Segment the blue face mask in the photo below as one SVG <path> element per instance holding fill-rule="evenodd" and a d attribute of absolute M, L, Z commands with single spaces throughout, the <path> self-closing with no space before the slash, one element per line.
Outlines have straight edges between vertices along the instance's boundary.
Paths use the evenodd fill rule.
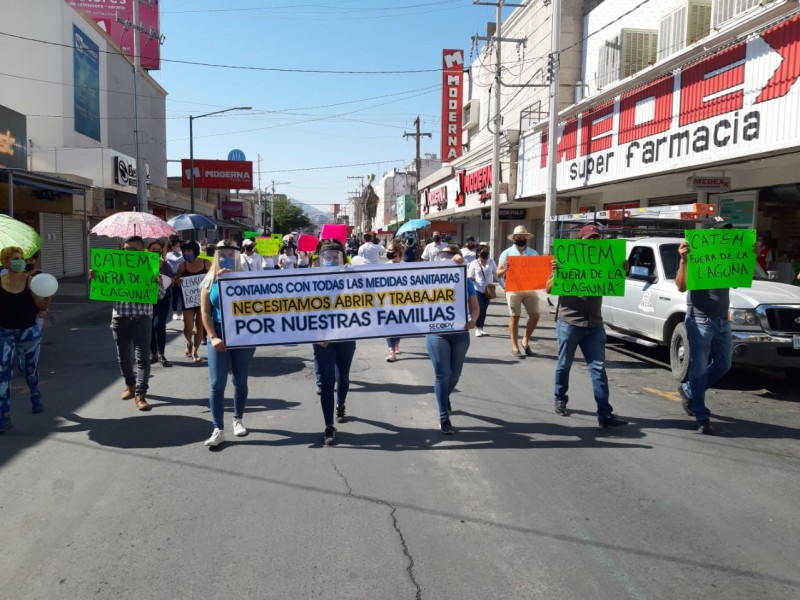
<path fill-rule="evenodd" d="M 184 259 L 189 262 L 191 262 L 195 257 L 194 253 L 188 252 L 189 253 L 184 253 Z"/>
<path fill-rule="evenodd" d="M 10 267 L 11 271 L 16 272 L 24 272 L 26 264 L 25 260 L 20 258 L 10 260 Z"/>
<path fill-rule="evenodd" d="M 233 257 L 227 257 L 219 256 L 219 267 L 226 269 L 233 270 L 235 269 L 236 261 Z"/>

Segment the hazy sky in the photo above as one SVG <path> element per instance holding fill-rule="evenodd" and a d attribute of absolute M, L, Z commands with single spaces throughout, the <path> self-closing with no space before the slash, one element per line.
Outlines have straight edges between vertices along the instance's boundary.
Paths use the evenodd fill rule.
<path fill-rule="evenodd" d="M 152 74 L 167 90 L 167 154 L 170 161 L 189 157 L 188 117 L 236 106 L 252 106 L 254 110 L 194 120 L 195 158 L 225 159 L 230 149 L 240 148 L 253 163 L 261 155 L 261 188 L 269 188 L 272 180 L 291 183 L 276 186 L 276 190 L 325 210 L 330 203 L 343 204 L 360 183 L 347 177 L 383 173 L 414 160 L 414 138 L 404 139 L 403 132 L 413 132 L 413 120 L 420 114 L 423 132 L 432 132 L 433 138 L 422 140 L 421 152 L 440 154 L 441 52 L 443 48 L 463 48 L 469 60 L 472 35 L 485 34 L 486 22 L 494 20 L 495 7 L 473 5 L 473 0 L 212 0 L 161 0 L 161 32 L 166 38 L 162 48 L 162 69 Z M 386 74 L 282 72 L 270 69 L 333 71 L 390 71 Z M 180 165 L 169 163 L 169 175 L 180 174 Z M 169 61 L 222 65 L 206 66 Z"/>

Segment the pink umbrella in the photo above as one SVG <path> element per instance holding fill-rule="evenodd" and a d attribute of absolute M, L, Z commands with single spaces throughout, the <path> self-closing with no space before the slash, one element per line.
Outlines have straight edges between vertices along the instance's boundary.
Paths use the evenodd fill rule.
<path fill-rule="evenodd" d="M 161 218 L 148 213 L 128 211 L 116 213 L 104 219 L 92 228 L 91 232 L 97 235 L 112 237 L 123 238 L 133 235 L 138 235 L 144 238 L 159 238 L 177 234 L 177 231 Z"/>
<path fill-rule="evenodd" d="M 312 235 L 308 234 L 300 234 L 298 241 L 298 251 L 303 252 L 314 252 L 319 242 L 318 238 Z"/>

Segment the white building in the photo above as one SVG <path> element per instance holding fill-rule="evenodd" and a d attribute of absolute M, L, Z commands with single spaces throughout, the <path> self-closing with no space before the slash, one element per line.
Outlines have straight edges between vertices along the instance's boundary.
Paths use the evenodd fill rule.
<path fill-rule="evenodd" d="M 800 177 L 796 168 L 800 153 L 800 8 L 795 0 L 673 0 L 647 4 L 635 11 L 627 0 L 606 0 L 586 17 L 584 34 L 588 39 L 582 65 L 589 95 L 560 113 L 557 178 L 561 212 L 640 207 L 700 202 L 709 204 L 739 227 L 754 227 L 771 239 L 776 269 L 786 281 L 792 279 L 791 262 L 800 258 Z M 545 122 L 522 134 L 517 195 L 525 197 L 543 197 L 547 180 Z"/>
<path fill-rule="evenodd" d="M 13 186 L 14 216 L 37 228 L 43 239 L 42 259 L 43 269 L 58 276 L 82 274 L 85 260 L 64 261 L 62 256 L 83 257 L 84 198 L 33 184 L 35 172 L 88 184 L 86 219 L 90 223 L 119 210 L 134 210 L 136 201 L 133 74 L 131 62 L 93 21 L 61 0 L 6 0 L 3 4 L 3 29 L 14 36 L 0 36 L 0 55 L 5 56 L 0 82 L 0 130 L 15 139 L 13 154 L 0 153 L 0 166 L 28 172 L 27 184 Z M 146 160 L 152 210 L 167 219 L 167 199 L 175 200 L 175 194 L 167 193 L 165 110 L 166 91 L 146 72 L 139 77 L 140 152 Z M 8 211 L 10 198 L 7 184 L 0 192 L 0 208 Z M 8 181 L 9 172 L 4 170 L 3 181 Z"/>
<path fill-rule="evenodd" d="M 407 214 L 403 207 L 399 209 L 398 199 L 408 195 L 416 195 L 416 183 L 415 160 L 401 170 L 393 169 L 385 174 L 373 187 L 378 198 L 377 210 L 372 229 L 384 236 L 392 236 L 394 231 L 406 220 L 417 218 L 417 214 Z M 424 179 L 441 168 L 442 161 L 433 154 L 425 154 L 420 160 L 420 180 Z"/>

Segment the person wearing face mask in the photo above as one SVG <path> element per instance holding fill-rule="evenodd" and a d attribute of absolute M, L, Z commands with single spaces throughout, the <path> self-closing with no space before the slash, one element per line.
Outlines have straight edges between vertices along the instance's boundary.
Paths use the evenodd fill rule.
<path fill-rule="evenodd" d="M 240 256 L 241 270 L 246 271 L 259 271 L 264 269 L 264 262 L 262 257 L 255 249 L 255 242 L 251 239 L 245 239 L 242 243 L 242 252 Z"/>
<path fill-rule="evenodd" d="M 44 317 L 51 299 L 37 297 L 30 289 L 30 279 L 25 270 L 26 264 L 21 247 L 7 246 L 0 251 L 0 263 L 7 271 L 0 276 L 0 366 L 0 433 L 12 427 L 10 408 L 11 384 L 14 362 L 12 358 L 15 350 L 21 360 L 24 374 L 29 387 L 33 413 L 42 413 L 43 406 L 40 392 L 38 388 L 39 382 L 38 362 L 41 343 L 41 332 L 36 320 L 38 315 Z"/>
<path fill-rule="evenodd" d="M 212 435 L 203 443 L 209 447 L 217 447 L 225 441 L 223 416 L 224 410 L 224 395 L 229 371 L 231 372 L 234 388 L 233 417 L 232 427 L 234 436 L 242 437 L 247 435 L 247 430 L 243 423 L 243 417 L 248 397 L 248 380 L 249 370 L 256 348 L 227 348 L 222 337 L 221 310 L 218 280 L 219 276 L 232 271 L 242 271 L 239 249 L 232 240 L 224 240 L 216 244 L 214 261 L 207 275 L 201 284 L 200 297 L 202 321 L 209 340 L 207 352 L 210 384 L 209 402 L 213 428 Z"/>
<path fill-rule="evenodd" d="M 426 261 L 432 261 L 436 259 L 436 255 L 442 250 L 448 246 L 447 242 L 443 241 L 439 231 L 433 231 L 432 242 L 426 245 L 421 257 L 421 260 Z"/>
<path fill-rule="evenodd" d="M 349 380 L 350 370 L 356 348 L 356 343 L 352 340 L 313 343 L 315 370 L 319 373 L 320 399 L 325 425 L 323 440 L 324 445 L 331 445 L 335 443 L 336 429 L 333 424 L 335 415 L 336 422 L 341 423 L 345 422 L 345 403 L 349 388 Z M 345 248 L 338 240 L 321 240 L 318 250 L 319 262 L 321 268 L 341 268 L 345 266 Z"/>
<path fill-rule="evenodd" d="M 149 411 L 151 407 L 146 400 L 146 394 L 149 388 L 150 366 L 150 344 L 152 329 L 153 304 L 130 302 L 113 302 L 111 330 L 117 350 L 119 367 L 125 382 L 126 387 L 121 396 L 124 401 L 133 398 L 137 409 L 141 411 Z M 123 250 L 137 252 L 144 252 L 144 240 L 139 236 L 130 236 L 124 240 Z M 158 299 L 163 298 L 165 291 L 164 286 L 158 286 Z M 89 274 L 90 279 L 95 276 L 91 270 Z"/>
<path fill-rule="evenodd" d="M 461 254 L 463 258 L 465 264 L 469 266 L 477 257 L 476 247 L 476 243 L 474 237 L 470 236 L 465 240 L 465 246 L 461 250 Z"/>
<path fill-rule="evenodd" d="M 172 299 L 171 287 L 167 287 L 164 297 L 159 299 L 153 309 L 152 332 L 150 346 L 151 354 L 150 363 L 154 364 L 159 362 L 165 367 L 172 367 L 171 362 L 165 357 L 166 335 L 166 327 Z M 169 279 L 170 281 L 174 279 L 175 274 L 172 270 L 169 263 L 163 256 L 164 244 L 159 240 L 154 240 L 148 246 L 148 251 L 158 253 L 160 261 L 159 274 Z"/>
<path fill-rule="evenodd" d="M 167 261 L 173 273 L 177 274 L 180 264 L 184 261 L 183 254 L 181 247 L 181 240 L 174 235 L 167 244 L 165 260 Z M 175 275 L 173 275 L 173 281 L 171 289 L 172 307 L 172 320 L 182 320 L 182 295 L 177 287 Z"/>
<path fill-rule="evenodd" d="M 529 345 L 530 339 L 538 323 L 540 316 L 540 304 L 538 292 L 534 290 L 526 290 L 506 293 L 506 298 L 509 310 L 509 330 L 512 346 L 512 355 L 521 360 L 534 355 Z M 497 270 L 497 277 L 504 277 L 510 266 L 508 260 L 508 256 L 538 256 L 538 251 L 528 247 L 529 240 L 534 236 L 523 226 L 517 226 L 508 238 L 514 244 L 501 253 Z M 519 344 L 518 333 L 521 311 L 524 306 L 528 316 L 521 350 Z"/>
<path fill-rule="evenodd" d="M 282 248 L 282 250 L 278 260 L 278 269 L 293 269 L 297 267 L 297 258 L 294 249 L 291 245 L 287 245 Z"/>
<path fill-rule="evenodd" d="M 404 246 L 400 238 L 395 238 L 392 242 L 390 249 L 386 251 L 386 256 L 389 260 L 390 263 L 398 263 L 403 262 L 403 256 Z M 388 353 L 386 359 L 387 362 L 395 362 L 400 352 L 400 337 L 392 337 L 390 338 L 386 338 L 388 349 Z"/>
<path fill-rule="evenodd" d="M 183 315 L 184 328 L 183 332 L 187 345 L 185 355 L 195 362 L 200 362 L 199 349 L 204 336 L 200 307 L 184 308 Z M 176 281 L 180 287 L 184 276 L 207 274 L 212 266 L 208 260 L 198 258 L 200 251 L 200 247 L 197 242 L 191 241 L 183 244 L 184 263 L 180 263 Z"/>
<path fill-rule="evenodd" d="M 419 246 L 417 242 L 412 233 L 408 233 L 405 241 L 403 247 L 403 262 L 417 262 L 417 255 Z"/>
<path fill-rule="evenodd" d="M 469 278 L 474 284 L 479 307 L 479 315 L 476 321 L 475 334 L 476 338 L 489 335 L 483 330 L 490 300 L 486 290 L 488 286 L 495 283 L 497 276 L 497 266 L 493 260 L 489 258 L 489 251 L 488 246 L 480 245 L 478 251 L 478 258 L 469 264 L 467 272 Z"/>

